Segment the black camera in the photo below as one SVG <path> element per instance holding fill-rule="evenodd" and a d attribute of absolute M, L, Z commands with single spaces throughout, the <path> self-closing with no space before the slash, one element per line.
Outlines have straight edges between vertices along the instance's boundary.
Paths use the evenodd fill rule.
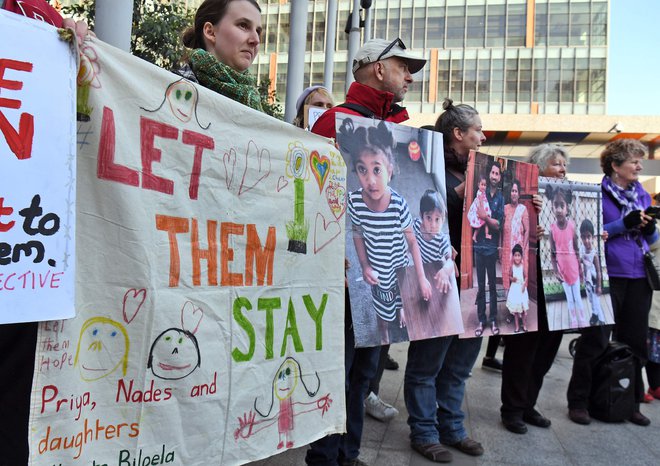
<path fill-rule="evenodd" d="M 645 213 L 650 216 L 656 219 L 660 218 L 660 206 L 650 206 L 646 208 Z"/>

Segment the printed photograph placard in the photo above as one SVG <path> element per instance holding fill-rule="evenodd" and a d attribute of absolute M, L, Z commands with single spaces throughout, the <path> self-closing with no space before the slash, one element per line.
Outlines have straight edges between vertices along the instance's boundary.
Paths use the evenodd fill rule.
<path fill-rule="evenodd" d="M 470 151 L 466 180 L 461 247 L 461 308 L 465 332 L 462 337 L 476 337 L 503 334 L 514 334 L 537 331 L 538 327 L 537 314 L 537 282 L 536 253 L 537 249 L 536 230 L 536 215 L 531 198 L 538 192 L 538 166 Z"/>
<path fill-rule="evenodd" d="M 356 346 L 367 347 L 461 333 L 463 328 L 460 316 L 455 266 L 448 232 L 442 134 L 381 121 L 338 113 L 336 118 L 337 140 L 348 170 L 347 188 L 346 253 L 348 260 L 347 276 Z"/>
<path fill-rule="evenodd" d="M 539 221 L 544 230 L 540 250 L 544 293 L 546 301 L 548 324 L 550 330 L 574 329 L 614 323 L 603 240 L 602 203 L 602 193 L 600 184 L 582 183 L 543 177 L 539 179 L 539 193 L 545 198 Z"/>

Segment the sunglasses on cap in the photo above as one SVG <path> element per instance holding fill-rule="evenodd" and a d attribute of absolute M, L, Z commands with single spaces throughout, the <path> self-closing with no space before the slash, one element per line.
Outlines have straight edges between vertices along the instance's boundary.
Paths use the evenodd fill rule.
<path fill-rule="evenodd" d="M 379 55 L 376 60 L 376 61 L 380 61 L 384 55 L 386 55 L 393 47 L 397 45 L 402 49 L 406 50 L 406 46 L 400 38 L 397 38 L 388 45 Z"/>

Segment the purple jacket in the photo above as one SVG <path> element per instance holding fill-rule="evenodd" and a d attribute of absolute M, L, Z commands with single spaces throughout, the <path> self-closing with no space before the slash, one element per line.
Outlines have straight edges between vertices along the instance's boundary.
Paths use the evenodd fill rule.
<path fill-rule="evenodd" d="M 634 235 L 629 235 L 638 229 L 626 229 L 623 223 L 621 207 L 603 187 L 602 192 L 603 220 L 604 228 L 608 233 L 608 238 L 605 244 L 605 254 L 608 275 L 621 278 L 646 278 L 642 253 Z M 638 193 L 639 200 L 644 209 L 651 204 L 651 198 L 639 182 L 635 182 L 634 188 Z M 643 246 L 647 249 L 647 244 L 652 244 L 658 236 L 655 230 L 651 235 L 641 237 Z"/>

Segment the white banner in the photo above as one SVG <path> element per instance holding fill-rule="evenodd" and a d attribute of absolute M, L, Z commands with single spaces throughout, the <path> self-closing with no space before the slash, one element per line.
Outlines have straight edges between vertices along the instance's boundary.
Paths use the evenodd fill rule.
<path fill-rule="evenodd" d="M 171 464 L 181 465 L 238 464 L 263 458 L 345 429 L 343 350 L 344 276 L 344 200 L 346 169 L 340 154 L 330 142 L 248 108 L 94 39 L 83 45 L 83 72 L 79 75 L 77 144 L 78 172 L 76 319 L 41 324 L 38 340 L 30 433 L 30 464 L 104 465 Z"/>

